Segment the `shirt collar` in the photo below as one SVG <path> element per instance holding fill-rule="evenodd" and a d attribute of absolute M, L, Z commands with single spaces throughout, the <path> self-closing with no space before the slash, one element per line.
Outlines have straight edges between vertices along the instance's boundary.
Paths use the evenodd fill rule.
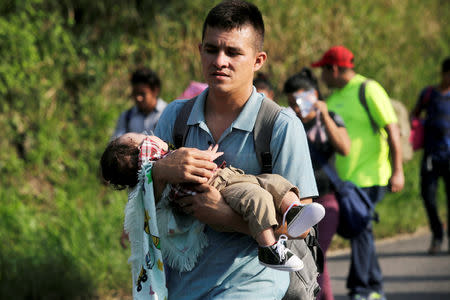
<path fill-rule="evenodd" d="M 157 103 L 153 111 L 155 112 L 159 112 L 163 111 L 165 107 L 164 102 L 161 98 L 157 98 Z"/>
<path fill-rule="evenodd" d="M 254 86 L 252 92 L 244 107 L 236 120 L 232 123 L 231 127 L 234 128 L 250 132 L 253 130 L 254 124 L 256 120 L 257 114 L 254 113 L 260 110 L 259 109 L 264 98 L 263 94 L 257 92 Z M 205 123 L 204 111 L 205 103 L 208 92 L 208 87 L 198 96 L 197 100 L 194 105 L 188 120 L 187 125 L 193 125 L 202 123 Z"/>

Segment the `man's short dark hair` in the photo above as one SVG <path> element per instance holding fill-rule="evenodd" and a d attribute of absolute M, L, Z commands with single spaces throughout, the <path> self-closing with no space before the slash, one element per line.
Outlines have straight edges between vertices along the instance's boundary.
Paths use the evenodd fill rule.
<path fill-rule="evenodd" d="M 211 10 L 208 14 L 203 25 L 202 40 L 204 39 L 207 27 L 218 28 L 228 30 L 239 29 L 247 25 L 251 25 L 256 32 L 255 43 L 255 49 L 262 50 L 263 46 L 265 29 L 262 15 L 258 8 L 253 4 L 239 0 L 227 0 L 222 2 L 213 8 Z"/>
<path fill-rule="evenodd" d="M 444 60 L 442 64 L 442 73 L 446 73 L 446 72 L 450 71 L 450 57 L 448 57 L 445 59 Z"/>
<path fill-rule="evenodd" d="M 146 67 L 142 67 L 137 69 L 132 73 L 131 79 L 130 81 L 132 85 L 143 84 L 145 84 L 149 86 L 151 90 L 161 89 L 161 82 L 157 74 L 152 70 Z"/>

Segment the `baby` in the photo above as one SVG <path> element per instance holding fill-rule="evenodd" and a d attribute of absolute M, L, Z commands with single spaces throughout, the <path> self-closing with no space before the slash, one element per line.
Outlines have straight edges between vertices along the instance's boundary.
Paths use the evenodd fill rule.
<path fill-rule="evenodd" d="M 303 268 L 303 262 L 286 247 L 287 235 L 281 235 L 277 242 L 273 229 L 279 225 L 276 216 L 277 212 L 283 216 L 282 226 L 286 221 L 288 235 L 295 238 L 299 236 L 321 220 L 325 213 L 324 207 L 317 203 L 313 203 L 305 205 L 300 202 L 298 189 L 280 175 L 274 174 L 248 175 L 238 168 L 230 167 L 216 168 L 214 176 L 207 182 L 217 189 L 231 208 L 241 215 L 248 224 L 251 234 L 258 244 L 258 257 L 261 264 L 268 267 L 284 271 L 297 271 Z M 134 133 L 127 133 L 110 142 L 103 154 L 101 160 L 102 177 L 113 186 L 123 188 L 136 186 L 138 182 L 138 172 L 143 161 L 148 160 L 157 160 L 171 153 L 168 144 L 157 137 Z M 191 185 L 179 185 L 171 186 L 170 199 L 174 200 L 180 197 L 196 194 Z M 211 162 L 224 153 L 218 151 L 218 144 L 204 151 L 209 154 Z"/>

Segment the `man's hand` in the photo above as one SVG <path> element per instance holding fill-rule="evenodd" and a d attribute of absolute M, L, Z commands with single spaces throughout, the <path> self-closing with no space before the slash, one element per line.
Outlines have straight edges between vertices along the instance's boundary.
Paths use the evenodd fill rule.
<path fill-rule="evenodd" d="M 392 192 L 398 192 L 402 190 L 404 186 L 404 176 L 402 160 L 402 150 L 400 140 L 400 131 L 397 123 L 392 123 L 387 125 L 386 125 L 385 129 L 388 135 L 388 140 L 390 148 L 390 151 L 392 159 L 392 169 L 393 167 L 392 175 L 389 181 L 389 186 Z"/>
<path fill-rule="evenodd" d="M 201 222 L 210 225 L 218 225 L 225 226 L 242 233 L 249 234 L 248 225 L 239 214 L 236 213 L 226 202 L 218 190 L 208 184 L 202 184 L 195 187 L 197 194 L 193 196 L 187 196 L 174 201 L 183 209 L 184 212 L 193 216 Z"/>
<path fill-rule="evenodd" d="M 389 181 L 389 186 L 392 192 L 399 192 L 403 189 L 405 180 L 404 177 L 403 171 L 399 171 L 393 173 Z"/>
<path fill-rule="evenodd" d="M 155 190 L 155 197 L 159 198 L 166 184 L 187 183 L 206 183 L 213 175 L 217 165 L 211 161 L 211 155 L 203 151 L 193 148 L 185 148 L 183 147 L 175 151 L 154 163 L 152 171 Z"/>

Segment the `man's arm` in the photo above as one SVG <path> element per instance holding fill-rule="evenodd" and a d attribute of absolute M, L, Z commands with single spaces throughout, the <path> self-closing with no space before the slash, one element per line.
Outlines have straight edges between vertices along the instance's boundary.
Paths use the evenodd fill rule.
<path fill-rule="evenodd" d="M 350 153 L 351 145 L 351 141 L 349 137 L 348 133 L 345 127 L 338 127 L 337 125 L 330 115 L 328 109 L 327 104 L 323 101 L 317 101 L 314 106 L 317 107 L 321 113 L 321 117 L 324 123 L 326 131 L 328 135 L 330 141 L 336 151 L 340 154 L 344 156 L 348 155 Z"/>
<path fill-rule="evenodd" d="M 400 133 L 399 128 L 397 123 L 393 123 L 386 125 L 385 129 L 388 135 L 388 139 L 392 161 L 392 175 L 389 181 L 389 183 L 392 192 L 398 192 L 402 190 L 404 186 L 404 177 L 402 159 L 402 152 L 400 140 Z"/>
<path fill-rule="evenodd" d="M 397 117 L 393 108 L 389 97 L 383 87 L 376 81 L 370 81 L 366 88 L 366 97 L 370 112 L 379 127 L 383 127 L 386 131 L 388 135 L 388 141 L 390 149 L 392 168 L 392 174 L 389 180 L 389 185 L 392 192 L 398 192 L 402 190 L 404 185 L 404 178 L 402 160 L 402 152 L 400 138 L 400 131 L 397 122 Z"/>
<path fill-rule="evenodd" d="M 155 162 L 153 166 L 152 174 L 155 191 L 155 198 L 159 199 L 166 184 L 187 183 L 197 183 L 199 184 L 206 183 L 213 174 L 214 169 L 216 169 L 217 165 L 210 161 L 210 155 L 204 151 L 193 148 L 184 148 L 184 147 L 175 151 L 163 158 Z"/>
<path fill-rule="evenodd" d="M 243 217 L 235 212 L 226 202 L 218 190 L 208 184 L 202 184 L 196 187 L 197 195 L 180 198 L 176 201 L 186 214 L 190 214 L 203 223 L 211 225 L 220 225 L 229 227 L 235 231 L 250 235 L 248 223 L 244 221 Z"/>
<path fill-rule="evenodd" d="M 250 235 L 249 227 L 247 222 L 245 222 L 242 216 L 238 214 L 227 204 L 218 190 L 208 184 L 201 184 L 196 189 L 198 195 L 186 197 L 176 200 L 176 201 L 182 208 L 185 213 L 190 214 L 203 223 L 211 225 L 225 225 L 235 231 L 249 235 Z M 287 233 L 287 227 L 282 225 L 275 230 L 276 235 L 285 234 L 291 239 L 304 239 L 309 234 L 309 230 L 298 237 L 294 238 L 290 237 Z M 300 199 L 302 204 L 308 204 L 312 203 L 312 198 Z M 281 222 L 282 216 L 279 216 L 280 218 L 279 222 Z"/>

